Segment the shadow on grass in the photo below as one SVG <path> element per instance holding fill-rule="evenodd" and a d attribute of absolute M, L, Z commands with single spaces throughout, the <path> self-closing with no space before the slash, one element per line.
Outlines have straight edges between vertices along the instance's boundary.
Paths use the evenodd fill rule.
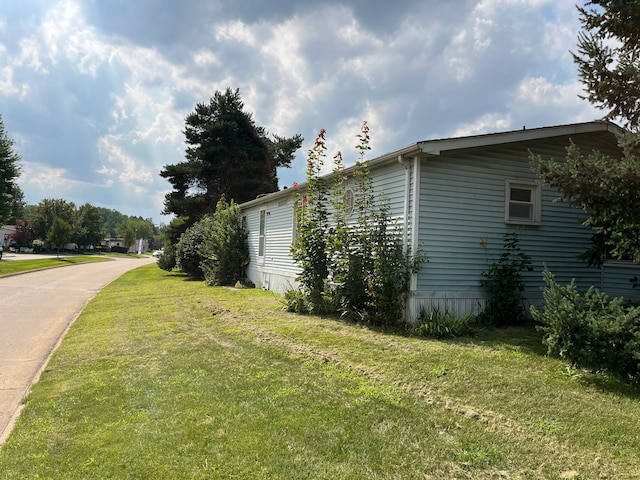
<path fill-rule="evenodd" d="M 443 340 L 448 343 L 460 345 L 481 345 L 489 348 L 502 349 L 506 346 L 528 353 L 544 357 L 554 358 L 559 362 L 565 362 L 561 359 L 549 355 L 546 346 L 543 342 L 543 333 L 537 330 L 534 325 L 524 327 L 514 327 L 489 329 L 480 331 L 473 337 L 454 338 Z M 592 372 L 572 367 L 565 363 L 568 374 L 575 378 L 581 385 L 602 391 L 634 399 L 640 399 L 640 385 L 631 381 L 626 382 L 606 372 Z"/>
<path fill-rule="evenodd" d="M 447 339 L 446 341 L 450 343 L 481 345 L 491 348 L 502 348 L 505 346 L 516 348 L 525 352 L 545 357 L 547 356 L 547 349 L 542 340 L 543 334 L 535 329 L 535 325 L 529 325 L 520 327 L 488 328 L 476 330 L 473 334 L 469 336 Z"/>
<path fill-rule="evenodd" d="M 626 383 L 608 374 L 599 372 L 594 373 L 576 370 L 573 376 L 577 377 L 578 382 L 583 386 L 597 389 L 606 392 L 633 399 L 640 400 L 640 385 L 628 383 Z"/>

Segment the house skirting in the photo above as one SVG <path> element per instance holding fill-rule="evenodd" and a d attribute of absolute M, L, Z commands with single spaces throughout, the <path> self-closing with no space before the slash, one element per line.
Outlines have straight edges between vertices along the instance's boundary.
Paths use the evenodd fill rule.
<path fill-rule="evenodd" d="M 277 293 L 284 294 L 286 291 L 297 287 L 296 278 L 298 274 L 295 272 L 287 272 L 280 269 L 274 269 L 266 267 L 258 266 L 253 268 L 249 267 L 247 270 L 247 278 L 253 282 L 257 288 L 273 291 Z"/>

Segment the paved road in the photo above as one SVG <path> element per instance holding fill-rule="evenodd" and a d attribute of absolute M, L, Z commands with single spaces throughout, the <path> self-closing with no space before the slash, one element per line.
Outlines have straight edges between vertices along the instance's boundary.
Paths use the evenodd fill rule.
<path fill-rule="evenodd" d="M 119 259 L 114 261 L 80 264 L 0 278 L 0 446 L 4 443 L 21 411 L 21 401 L 28 392 L 31 385 L 36 380 L 68 328 L 85 306 L 103 287 L 129 270 L 154 262 L 153 258 Z"/>

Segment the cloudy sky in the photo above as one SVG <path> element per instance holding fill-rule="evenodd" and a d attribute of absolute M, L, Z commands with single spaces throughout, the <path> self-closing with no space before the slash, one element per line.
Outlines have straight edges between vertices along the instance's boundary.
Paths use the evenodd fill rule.
<path fill-rule="evenodd" d="M 329 153 L 341 150 L 347 163 L 355 161 L 355 137 L 363 120 L 370 122 L 373 157 L 422 140 L 594 120 L 603 114 L 578 97 L 582 90 L 569 51 L 575 49 L 579 23 L 574 1 L 542 0 L 129 0 L 4 0 L 0 9 L 0 113 L 23 163 L 19 183 L 31 205 L 45 198 L 63 198 L 78 205 L 89 203 L 166 223 L 170 218 L 161 215 L 164 197 L 171 187 L 159 174 L 164 165 L 184 161 L 183 120 L 198 103 L 206 103 L 218 89 L 239 88 L 247 111 L 270 132 L 285 136 L 301 133 L 306 140 L 291 169 L 280 170 L 280 186 L 303 180 L 306 152 L 321 128 L 327 129 Z"/>

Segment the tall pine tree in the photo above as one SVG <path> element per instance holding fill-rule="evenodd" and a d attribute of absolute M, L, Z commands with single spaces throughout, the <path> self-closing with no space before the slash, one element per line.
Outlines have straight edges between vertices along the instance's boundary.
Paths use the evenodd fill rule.
<path fill-rule="evenodd" d="M 622 121 L 629 130 L 637 131 L 640 124 L 640 0 L 592 0 L 583 7 L 578 7 L 583 30 L 578 37 L 578 53 L 573 55 L 576 64 L 587 95 L 583 97 L 599 108 L 608 110 L 607 118 Z"/>
<path fill-rule="evenodd" d="M 218 202 L 222 196 L 239 204 L 255 198 L 261 194 L 278 191 L 277 167 L 289 167 L 295 152 L 301 146 L 303 139 L 299 134 L 287 139 L 273 134 L 271 139 L 264 128 L 255 124 L 251 114 L 245 112 L 238 88 L 234 92 L 229 88 L 224 92 L 216 92 L 208 104 L 197 103 L 194 111 L 186 117 L 185 135 L 187 144 L 186 161 L 173 165 L 166 165 L 160 174 L 172 184 L 174 190 L 166 195 L 164 213 L 188 218 L 186 225 L 190 225 L 207 214 L 213 213 Z"/>
<path fill-rule="evenodd" d="M 15 203 L 16 197 L 21 192 L 14 180 L 19 176 L 20 170 L 19 165 L 20 157 L 13 149 L 14 141 L 5 133 L 4 123 L 0 115 L 0 226 L 4 224 L 12 215 Z"/>
<path fill-rule="evenodd" d="M 599 152 L 583 152 L 574 145 L 569 146 L 565 161 L 543 160 L 540 156 L 532 155 L 532 163 L 546 184 L 559 190 L 562 199 L 582 208 L 589 216 L 585 224 L 595 230 L 592 247 L 584 256 L 592 264 L 600 264 L 608 253 L 617 258 L 627 256 L 640 262 L 640 0 L 593 0 L 578 8 L 583 29 L 578 38 L 578 53 L 573 56 L 586 93 L 584 98 L 599 108 L 607 111 L 606 118 L 621 122 L 628 130 L 620 136 L 621 154 L 613 157 Z"/>

